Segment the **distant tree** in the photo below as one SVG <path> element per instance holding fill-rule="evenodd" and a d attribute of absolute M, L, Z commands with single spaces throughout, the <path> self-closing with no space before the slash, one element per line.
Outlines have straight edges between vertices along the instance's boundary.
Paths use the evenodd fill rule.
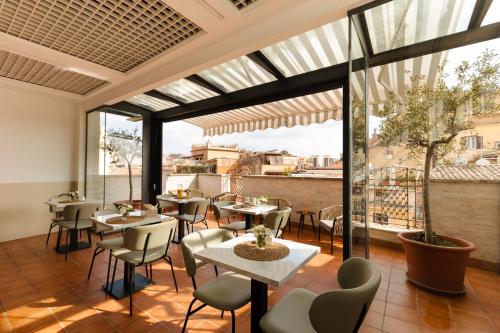
<path fill-rule="evenodd" d="M 121 166 L 120 162 L 125 162 L 128 170 L 129 190 L 129 200 L 132 204 L 133 196 L 132 167 L 133 161 L 142 154 L 142 137 L 137 134 L 137 128 L 132 131 L 121 129 L 110 129 L 106 131 L 106 138 L 104 143 L 100 145 L 101 149 L 109 154 L 112 158 L 112 163 L 119 167 Z"/>
<path fill-rule="evenodd" d="M 423 199 L 425 219 L 425 243 L 435 243 L 432 227 L 429 194 L 429 181 L 433 158 L 444 157 L 453 147 L 453 140 L 461 131 L 473 129 L 474 125 L 470 116 L 482 113 L 493 113 L 499 111 L 499 106 L 495 101 L 500 95 L 500 64 L 498 60 L 498 55 L 491 51 L 486 50 L 472 63 L 465 61 L 455 68 L 457 83 L 452 85 L 446 85 L 445 76 L 441 74 L 436 86 L 430 86 L 422 76 L 411 76 L 411 85 L 399 99 L 394 96 L 381 113 L 383 120 L 380 126 L 379 135 L 381 143 L 388 146 L 399 143 L 404 144 L 411 156 L 425 155 L 424 174 Z"/>

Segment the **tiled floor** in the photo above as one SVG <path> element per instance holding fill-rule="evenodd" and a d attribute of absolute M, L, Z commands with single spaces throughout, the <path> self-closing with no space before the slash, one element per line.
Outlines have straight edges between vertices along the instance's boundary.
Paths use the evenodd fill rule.
<path fill-rule="evenodd" d="M 106 275 L 106 255 L 99 255 L 91 279 L 87 282 L 87 273 L 93 249 L 71 253 L 67 262 L 63 255 L 55 253 L 53 246 L 55 239 L 55 234 L 47 248 L 43 236 L 0 243 L 0 311 L 0 332 L 56 332 L 60 331 L 77 332 L 179 332 L 191 297 L 192 289 L 190 280 L 185 273 L 180 247 L 174 244 L 169 251 L 173 258 L 180 291 L 175 292 L 169 267 L 164 263 L 154 264 L 154 278 L 156 284 L 136 294 L 134 301 L 135 313 L 131 319 L 128 315 L 128 299 L 116 300 L 105 295 L 101 288 Z M 471 268 L 467 270 L 467 296 L 452 298 L 433 295 L 417 289 L 405 280 L 405 261 L 403 253 L 373 246 L 371 250 L 372 260 L 381 266 L 383 274 L 382 283 L 362 328 L 361 332 L 500 332 L 500 275 Z M 336 243 L 336 248 L 333 256 L 329 255 L 329 243 L 321 243 L 323 253 L 317 256 L 282 288 L 270 290 L 270 306 L 291 289 L 299 287 L 321 292 L 338 287 L 335 276 L 341 261 L 341 243 Z M 230 315 L 220 319 L 220 312 L 207 307 L 190 318 L 188 327 L 190 332 L 226 332 L 230 330 Z M 237 312 L 237 332 L 249 332 L 249 305 Z M 199 271 L 197 278 L 201 284 L 214 276 L 213 268 L 206 266 Z M 300 241 L 316 244 L 312 232 L 307 231 L 301 236 Z M 296 239 L 294 232 L 285 236 L 289 239 Z"/>

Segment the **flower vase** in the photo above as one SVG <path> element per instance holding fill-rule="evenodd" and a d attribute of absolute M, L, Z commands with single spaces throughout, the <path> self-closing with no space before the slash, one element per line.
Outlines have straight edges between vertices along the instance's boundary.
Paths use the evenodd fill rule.
<path fill-rule="evenodd" d="M 256 246 L 257 248 L 262 250 L 265 249 L 266 243 L 266 236 L 265 234 L 261 234 L 256 236 Z"/>

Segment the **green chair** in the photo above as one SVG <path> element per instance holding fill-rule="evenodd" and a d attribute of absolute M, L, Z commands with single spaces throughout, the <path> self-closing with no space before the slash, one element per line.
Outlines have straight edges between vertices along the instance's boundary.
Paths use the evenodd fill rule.
<path fill-rule="evenodd" d="M 237 236 L 238 231 L 245 231 L 245 221 L 232 221 L 231 223 L 230 217 L 233 217 L 237 215 L 236 213 L 226 210 L 220 209 L 223 207 L 235 204 L 235 201 L 217 201 L 212 204 L 214 210 L 214 214 L 219 228 L 229 230 Z M 227 224 L 221 224 L 221 220 L 224 218 L 227 218 Z"/>
<path fill-rule="evenodd" d="M 170 265 L 175 287 L 178 293 L 178 289 L 172 259 L 168 254 L 169 246 L 175 232 L 177 221 L 173 218 L 171 221 L 150 225 L 127 228 L 123 240 L 125 250 L 112 251 L 112 254 L 115 258 L 112 280 L 109 291 L 112 292 L 116 273 L 117 261 L 122 260 L 130 268 L 128 269 L 129 275 L 128 280 L 130 284 L 128 287 L 129 293 L 129 313 L 132 317 L 133 291 L 135 288 L 135 268 L 142 265 L 147 265 L 163 259 Z M 148 277 L 152 278 L 152 267 Z"/>
<path fill-rule="evenodd" d="M 363 258 L 356 257 L 346 260 L 340 267 L 336 276 L 342 289 L 328 291 L 319 295 L 308 290 L 302 289 L 294 289 L 286 295 L 268 312 L 261 318 L 260 327 L 266 333 L 330 333 L 334 332 L 343 333 L 350 333 L 358 331 L 367 313 L 381 282 L 381 272 L 378 266 Z"/>
<path fill-rule="evenodd" d="M 271 229 L 271 234 L 276 238 L 283 238 L 283 231 L 285 228 L 289 219 L 291 212 L 291 208 L 285 208 L 278 211 L 273 211 L 265 215 L 263 219 L 263 224 L 267 228 Z M 253 230 L 253 228 L 247 230 L 247 233 L 251 233 Z"/>
<path fill-rule="evenodd" d="M 49 205 L 49 209 L 50 213 L 54 213 L 55 217 L 51 219 L 51 223 L 49 227 L 49 229 L 46 240 L 46 245 L 47 247 L 49 241 L 52 230 L 54 227 L 58 226 L 58 222 L 61 222 L 65 220 L 62 216 L 63 208 L 57 208 L 51 205 Z M 58 202 L 62 200 L 61 197 L 66 196 L 64 195 L 60 195 L 58 196 L 52 197 L 48 200 L 51 202 Z"/>
<path fill-rule="evenodd" d="M 189 225 L 191 225 L 191 232 L 195 231 L 194 230 L 194 224 L 203 223 L 208 230 L 208 225 L 206 219 L 206 215 L 210 204 L 210 200 L 206 199 L 201 200 L 191 201 L 185 204 L 185 211 L 183 215 L 178 215 L 177 218 L 181 221 L 185 222 L 189 234 Z"/>
<path fill-rule="evenodd" d="M 288 208 L 292 209 L 292 205 L 291 204 L 287 199 L 281 198 L 269 198 L 267 202 L 268 205 L 273 205 L 278 207 L 278 210 L 282 210 L 286 208 Z M 290 214 L 286 222 L 288 225 L 289 232 L 291 232 L 291 227 L 290 218 Z"/>
<path fill-rule="evenodd" d="M 91 231 L 93 227 L 93 224 L 90 218 L 92 217 L 94 213 L 98 210 L 100 204 L 94 204 L 86 203 L 88 204 L 72 205 L 66 206 L 63 211 L 63 215 L 64 221 L 58 222 L 57 223 L 59 227 L 58 246 L 59 246 L 62 233 L 65 229 L 67 230 L 66 235 L 66 243 L 65 260 L 67 260 L 68 253 L 69 247 L 69 237 L 71 232 L 74 231 L 78 232 L 83 230 L 87 230 L 88 242 L 90 244 L 92 244 L 91 237 Z"/>
<path fill-rule="evenodd" d="M 197 269 L 206 263 L 194 258 L 193 254 L 212 245 L 218 244 L 231 239 L 234 237 L 231 231 L 222 229 L 209 229 L 189 234 L 182 239 L 181 244 L 187 273 L 192 279 L 194 290 L 193 295 L 193 299 L 189 306 L 182 330 L 184 332 L 190 315 L 191 315 L 208 305 L 222 311 L 222 316 L 225 311 L 230 311 L 232 316 L 232 332 L 235 333 L 235 315 L 234 311 L 246 305 L 251 300 L 251 284 L 249 279 L 233 272 L 227 272 L 218 276 L 214 279 L 198 287 L 196 286 L 195 276 Z M 192 311 L 192 307 L 197 300 L 203 304 Z"/>
<path fill-rule="evenodd" d="M 320 241 L 321 231 L 323 229 L 329 233 L 330 237 L 330 253 L 333 254 L 333 237 L 335 233 L 342 235 L 342 219 L 343 209 L 342 205 L 335 205 L 320 210 L 319 215 L 319 220 L 318 241 Z"/>
<path fill-rule="evenodd" d="M 103 237 L 105 230 L 100 224 L 94 223 L 94 232 L 99 236 L 101 240 L 96 243 L 96 248 L 94 252 L 88 274 L 88 281 L 91 275 L 94 263 L 96 256 L 109 249 L 108 267 L 105 287 L 107 291 L 109 285 L 109 281 L 111 265 L 112 257 L 112 252 L 115 251 L 115 252 L 124 248 L 124 242 L 123 237 L 112 238 L 104 240 Z M 94 213 L 95 217 L 112 214 L 118 214 L 118 210 L 115 208 L 111 209 L 101 210 Z"/>

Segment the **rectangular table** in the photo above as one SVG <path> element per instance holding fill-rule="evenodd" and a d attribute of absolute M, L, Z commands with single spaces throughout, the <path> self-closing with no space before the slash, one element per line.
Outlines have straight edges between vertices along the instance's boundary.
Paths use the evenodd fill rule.
<path fill-rule="evenodd" d="M 110 214 L 108 215 L 104 215 L 92 218 L 92 221 L 108 230 L 119 230 L 139 226 L 169 221 L 175 218 L 159 214 L 149 215 L 144 215 L 144 219 L 140 221 L 131 221 L 130 223 L 114 224 L 105 222 L 111 218 L 121 217 L 119 214 Z M 103 288 L 106 292 L 118 299 L 129 296 L 129 275 L 128 273 L 131 268 L 130 264 L 124 263 L 124 275 L 123 279 L 114 282 L 112 292 L 108 291 L 108 286 L 104 284 Z M 136 292 L 153 284 L 154 281 L 136 272 L 135 277 L 135 287 L 133 292 Z M 130 213 L 130 217 L 142 216 L 146 212 L 135 211 Z"/>
<path fill-rule="evenodd" d="M 268 285 L 280 287 L 287 281 L 303 266 L 317 254 L 321 252 L 319 247 L 281 239 L 273 239 L 273 242 L 278 242 L 284 244 L 290 249 L 290 253 L 287 257 L 273 261 L 255 261 L 239 257 L 235 254 L 233 249 L 236 244 L 256 239 L 251 234 L 247 234 L 207 248 L 195 253 L 194 257 L 205 262 L 213 264 L 251 278 L 251 333 L 260 332 L 259 322 L 262 317 L 267 311 L 267 299 Z"/>
<path fill-rule="evenodd" d="M 173 203 L 176 203 L 178 206 L 178 215 L 183 215 L 185 212 L 185 205 L 189 202 L 204 200 L 206 199 L 200 197 L 184 198 L 178 198 L 174 196 L 163 195 L 159 195 L 155 198 L 160 201 L 165 201 Z M 180 220 L 178 220 L 177 235 L 177 240 L 173 240 L 173 242 L 179 244 L 182 239 L 184 236 L 184 223 Z"/>
<path fill-rule="evenodd" d="M 73 205 L 92 204 L 101 204 L 103 200 L 96 200 L 92 199 L 90 200 L 86 199 L 88 200 L 73 200 L 75 201 L 66 200 L 59 201 L 49 200 L 44 203 L 52 207 L 57 211 L 61 211 L 67 206 Z"/>
<path fill-rule="evenodd" d="M 252 228 L 252 224 L 254 220 L 255 216 L 263 215 L 279 208 L 277 206 L 269 205 L 259 205 L 251 207 L 245 208 L 241 208 L 237 207 L 242 204 L 237 204 L 221 207 L 222 210 L 226 210 L 230 211 L 234 213 L 239 213 L 245 215 L 245 229 L 249 229 Z"/>

